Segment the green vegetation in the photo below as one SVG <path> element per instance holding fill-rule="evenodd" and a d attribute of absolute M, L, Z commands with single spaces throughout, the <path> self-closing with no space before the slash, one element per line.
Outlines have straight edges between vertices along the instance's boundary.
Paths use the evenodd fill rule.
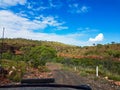
<path fill-rule="evenodd" d="M 30 40 L 18 38 L 16 39 L 4 39 L 4 43 L 2 44 L 1 43 L 1 38 L 0 40 L 0 52 L 2 52 L 2 61 L 0 60 L 2 66 L 5 68 L 12 70 L 11 66 L 12 67 L 13 65 L 16 69 L 17 68 L 15 72 L 9 78 L 13 80 L 14 81 L 19 81 L 22 76 L 25 72 L 26 68 L 26 65 L 34 68 L 38 68 L 41 72 L 45 71 L 49 71 L 48 69 L 44 67 L 47 61 L 48 62 L 58 62 L 63 64 L 67 66 L 72 68 L 75 67 L 77 68 L 77 72 L 81 73 L 79 74 L 85 76 L 90 74 L 94 74 L 95 76 L 95 67 L 98 66 L 99 66 L 99 75 L 105 77 L 106 75 L 109 79 L 118 80 L 120 81 L 120 43 L 111 42 L 111 44 L 101 45 L 103 44 L 96 44 L 98 45 L 92 44 L 95 46 L 86 46 L 82 47 L 78 46 L 73 46 L 64 44 L 57 42 L 44 41 Z M 1 45 L 3 45 L 3 49 L 1 48 L 2 46 Z M 6 59 L 8 60 L 3 60 Z"/>
<path fill-rule="evenodd" d="M 24 60 L 30 61 L 32 64 L 32 66 L 37 68 L 39 66 L 45 66 L 45 65 L 47 61 L 51 61 L 52 59 L 56 57 L 56 52 L 53 48 L 46 46 L 34 46 L 36 47 L 27 48 L 26 50 L 26 47 L 21 49 L 24 50 L 24 54 L 25 52 L 24 56 Z"/>
<path fill-rule="evenodd" d="M 58 61 L 58 62 L 63 64 L 68 67 L 72 69 L 72 72 L 76 66 L 76 70 L 74 71 L 78 71 L 77 72 L 81 74 L 79 75 L 86 76 L 91 74 L 94 75 L 96 74 L 96 66 L 100 67 L 99 68 L 99 76 L 106 77 L 106 76 L 110 79 L 118 81 L 120 81 L 120 63 L 119 61 L 105 60 L 92 59 L 88 58 L 83 58 L 79 59 L 74 59 L 64 60 Z M 66 67 L 65 68 L 66 70 Z"/>
<path fill-rule="evenodd" d="M 26 70 L 26 63 L 22 61 L 18 61 L 18 62 L 11 60 L 2 60 L 1 63 L 2 67 L 9 71 L 9 74 L 6 76 L 11 80 L 17 82 L 21 80 L 21 78 L 25 72 Z"/>

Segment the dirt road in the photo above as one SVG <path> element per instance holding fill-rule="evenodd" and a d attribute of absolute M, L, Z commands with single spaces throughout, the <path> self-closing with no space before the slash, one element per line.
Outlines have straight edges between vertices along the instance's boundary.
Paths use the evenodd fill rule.
<path fill-rule="evenodd" d="M 61 65 L 52 63 L 50 63 L 47 65 L 52 71 L 54 79 L 55 77 L 55 82 L 61 84 L 76 85 L 88 85 L 94 90 L 120 90 L 120 87 L 117 86 L 112 83 L 111 83 L 104 79 L 98 78 L 100 79 L 96 79 L 93 77 L 89 76 L 85 77 L 78 75 L 77 74 L 77 73 L 69 71 L 61 70 Z"/>

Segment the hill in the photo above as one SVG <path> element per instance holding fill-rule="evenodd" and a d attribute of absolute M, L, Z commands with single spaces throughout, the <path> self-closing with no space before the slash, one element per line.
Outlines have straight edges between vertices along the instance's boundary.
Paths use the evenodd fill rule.
<path fill-rule="evenodd" d="M 57 55 L 59 56 L 71 58 L 82 58 L 86 57 L 91 58 L 100 58 L 98 59 L 105 58 L 114 58 L 115 60 L 119 60 L 120 56 L 120 43 L 116 43 L 112 42 L 111 44 L 107 44 L 105 45 L 99 44 L 92 46 L 83 46 L 85 47 L 77 46 L 67 45 L 62 43 L 49 41 L 43 41 L 31 40 L 19 38 L 15 38 L 17 39 L 4 39 L 4 42 L 2 46 L 2 41 L 0 38 L 0 52 L 7 52 L 9 51 L 15 53 L 16 49 L 17 51 L 21 51 L 19 50 L 23 47 L 27 47 L 27 46 L 31 47 L 40 46 L 48 46 L 53 48 L 57 51 Z M 3 47 L 3 51 L 2 49 Z"/>

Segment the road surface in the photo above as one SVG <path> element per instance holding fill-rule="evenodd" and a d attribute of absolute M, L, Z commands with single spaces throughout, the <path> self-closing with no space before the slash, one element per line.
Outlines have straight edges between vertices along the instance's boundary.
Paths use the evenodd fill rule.
<path fill-rule="evenodd" d="M 88 76 L 86 77 L 81 76 L 76 73 L 71 71 L 61 70 L 61 67 L 63 67 L 59 64 L 52 63 L 48 63 L 47 65 L 50 70 L 52 71 L 53 75 L 53 76 L 55 79 L 55 83 L 61 84 L 76 85 L 88 85 L 94 90 L 120 90 L 120 87 L 119 87 L 112 83 L 107 81 L 108 80 L 103 79 L 99 78 L 101 79 L 95 79 L 95 77 Z"/>

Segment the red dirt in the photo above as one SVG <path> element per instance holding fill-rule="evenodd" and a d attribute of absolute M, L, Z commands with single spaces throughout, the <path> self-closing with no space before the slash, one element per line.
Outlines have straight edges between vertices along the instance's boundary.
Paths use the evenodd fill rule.
<path fill-rule="evenodd" d="M 23 77 L 24 78 L 52 78 L 53 76 L 51 72 L 40 72 L 38 69 L 34 68 L 30 68 L 32 69 L 28 69 L 26 73 Z"/>
<path fill-rule="evenodd" d="M 5 85 L 10 83 L 12 82 L 8 79 L 4 77 L 1 77 L 0 75 L 0 85 Z"/>

